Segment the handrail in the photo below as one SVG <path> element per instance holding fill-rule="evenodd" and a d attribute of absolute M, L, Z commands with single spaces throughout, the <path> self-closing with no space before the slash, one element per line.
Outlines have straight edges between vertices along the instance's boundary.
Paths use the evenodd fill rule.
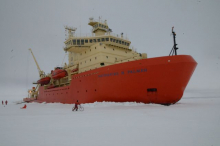
<path fill-rule="evenodd" d="M 104 21 L 100 19 L 91 19 L 90 18 L 89 23 L 92 22 L 97 22 L 105 24 L 107 24 L 107 21 L 105 19 Z"/>
<path fill-rule="evenodd" d="M 95 34 L 93 33 L 87 34 L 89 33 L 86 34 L 76 34 L 72 37 L 68 38 L 69 39 L 73 39 L 74 38 L 78 39 L 83 38 L 88 38 L 93 37 L 98 38 L 107 36 L 111 36 L 115 37 L 119 39 L 123 39 L 129 41 L 128 37 L 126 36 L 120 37 L 122 36 L 114 33 L 106 33 L 103 35 L 95 36 Z"/>

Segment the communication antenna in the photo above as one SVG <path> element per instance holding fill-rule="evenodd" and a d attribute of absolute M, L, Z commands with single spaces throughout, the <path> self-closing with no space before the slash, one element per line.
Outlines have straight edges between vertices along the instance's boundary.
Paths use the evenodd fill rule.
<path fill-rule="evenodd" d="M 102 16 L 99 16 L 99 22 L 101 22 L 102 18 Z"/>
<path fill-rule="evenodd" d="M 89 18 L 90 22 L 93 22 L 94 18 L 92 17 Z"/>

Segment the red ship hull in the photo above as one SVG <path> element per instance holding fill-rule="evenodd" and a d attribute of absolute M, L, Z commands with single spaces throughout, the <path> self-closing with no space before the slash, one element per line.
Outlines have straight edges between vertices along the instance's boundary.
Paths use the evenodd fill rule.
<path fill-rule="evenodd" d="M 49 83 L 51 78 L 49 77 L 43 77 L 45 78 L 41 78 L 41 79 L 37 81 L 38 84 L 45 85 Z"/>
<path fill-rule="evenodd" d="M 55 86 L 54 85 L 50 85 L 46 88 L 48 89 L 55 88 Z"/>
<path fill-rule="evenodd" d="M 53 103 L 55 102 L 73 104 L 77 99 L 81 103 L 87 103 L 107 101 L 120 102 L 141 102 L 145 103 L 168 104 L 173 104 L 179 101 L 182 97 L 184 91 L 196 67 L 197 63 L 191 56 L 187 55 L 178 55 L 176 56 L 170 56 L 146 59 L 117 64 L 104 67 L 74 75 L 69 86 L 60 87 L 49 89 L 44 89 L 43 85 L 39 89 L 38 102 L 44 102 Z"/>

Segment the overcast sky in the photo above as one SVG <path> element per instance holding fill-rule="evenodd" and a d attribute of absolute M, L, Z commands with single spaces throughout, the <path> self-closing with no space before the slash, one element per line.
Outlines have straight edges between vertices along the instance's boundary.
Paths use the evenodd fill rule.
<path fill-rule="evenodd" d="M 100 17 L 106 21 L 115 34 L 119 34 L 122 32 L 128 37 L 131 42 L 131 46 L 133 46 L 141 53 L 147 53 L 150 58 L 168 55 L 173 45 L 173 40 L 171 34 L 171 29 L 173 25 L 177 34 L 176 38 L 179 49 L 177 54 L 185 54 L 193 56 L 198 63 L 198 65 L 188 85 L 187 89 L 220 89 L 220 28 L 220 0 L 184 0 L 180 1 L 172 0 L 101 0 L 36 0 L 0 0 L 0 64 L 1 68 L 0 77 L 0 96 L 4 97 L 9 94 L 21 94 L 26 95 L 28 89 L 32 87 L 32 82 L 37 81 L 39 77 L 37 68 L 28 48 L 32 48 L 34 54 L 41 69 L 47 73 L 55 67 L 61 65 L 65 55 L 63 50 L 65 38 L 65 32 L 64 25 L 77 27 L 76 33 L 86 34 L 91 32 L 91 27 L 87 25 L 90 17 L 97 19 Z"/>

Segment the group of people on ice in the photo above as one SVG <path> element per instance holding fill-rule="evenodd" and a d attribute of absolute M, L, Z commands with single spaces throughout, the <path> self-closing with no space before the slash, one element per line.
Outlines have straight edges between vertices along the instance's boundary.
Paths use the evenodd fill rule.
<path fill-rule="evenodd" d="M 73 109 L 71 110 L 74 111 L 78 111 L 80 104 L 78 100 L 75 102 L 75 105 Z M 5 102 L 3 100 L 2 103 L 3 106 L 4 104 L 5 103 L 6 106 L 8 103 L 7 99 Z M 20 108 L 22 109 L 26 109 L 27 107 L 26 103 L 23 107 Z"/>
<path fill-rule="evenodd" d="M 5 102 L 2 100 L 2 105 L 7 105 L 8 103 L 7 99 Z M 22 109 L 26 109 L 27 105 L 26 107 L 26 103 L 23 107 L 20 108 Z"/>
<path fill-rule="evenodd" d="M 71 110 L 74 111 L 78 111 L 78 109 L 80 105 L 79 101 L 77 100 L 75 103 L 75 105 L 73 109 Z M 26 104 L 20 109 L 26 109 L 27 108 Z M 82 108 L 82 107 L 81 106 L 81 108 Z"/>
<path fill-rule="evenodd" d="M 8 103 L 7 99 L 5 102 L 5 105 L 9 104 Z M 4 101 L 2 99 L 2 105 L 4 105 Z"/>

